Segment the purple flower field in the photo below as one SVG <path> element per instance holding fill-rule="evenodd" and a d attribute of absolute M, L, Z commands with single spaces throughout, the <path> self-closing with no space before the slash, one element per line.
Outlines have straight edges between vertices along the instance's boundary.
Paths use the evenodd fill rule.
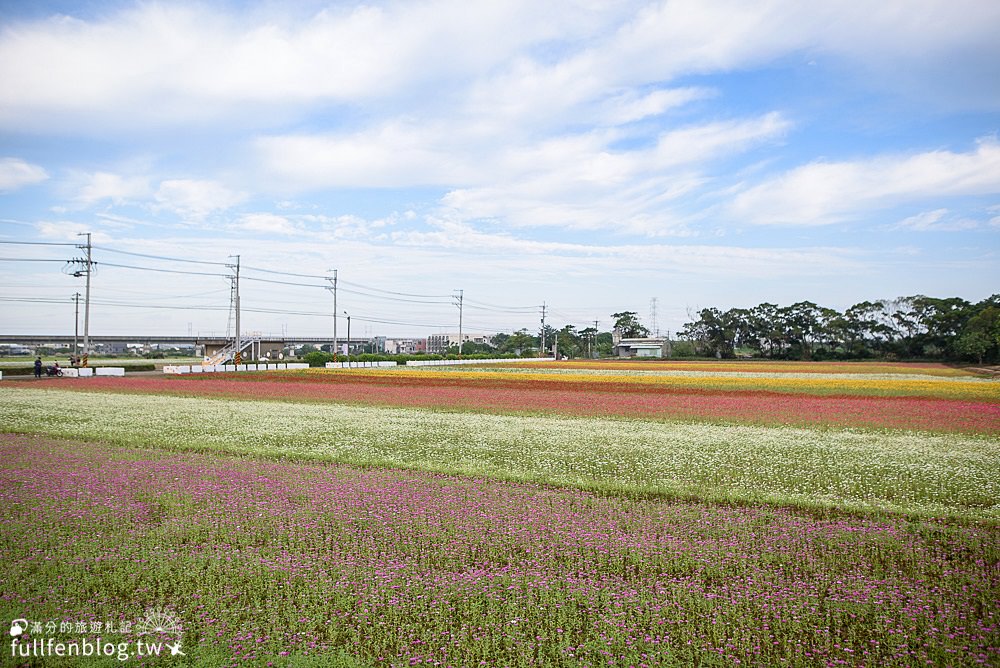
<path fill-rule="evenodd" d="M 234 458 L 5 435 L 0 437 L 0 514 L 3 518 L 0 610 L 9 618 L 95 620 L 126 619 L 151 606 L 171 609 L 183 622 L 187 661 L 169 665 L 301 665 L 311 655 L 322 665 L 552 666 L 765 665 L 997 665 L 1000 661 L 1000 528 L 991 525 L 813 513 L 762 506 L 733 506 L 600 496 L 587 492 L 456 476 Z"/>

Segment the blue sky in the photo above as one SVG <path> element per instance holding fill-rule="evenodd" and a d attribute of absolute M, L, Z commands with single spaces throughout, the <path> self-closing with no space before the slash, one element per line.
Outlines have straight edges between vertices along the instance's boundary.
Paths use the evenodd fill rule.
<path fill-rule="evenodd" d="M 196 3 L 4 2 L 0 12 L 0 242 L 76 243 L 80 232 L 94 233 L 93 333 L 225 332 L 228 317 L 229 279 L 172 272 L 227 273 L 226 268 L 127 255 L 121 252 L 226 264 L 241 255 L 244 330 L 324 335 L 332 330 L 332 300 L 321 278 L 280 277 L 278 271 L 321 277 L 339 270 L 338 310 L 352 314 L 352 334 L 422 335 L 457 329 L 458 312 L 448 295 L 465 290 L 465 331 L 536 329 L 543 301 L 554 325 L 610 325 L 613 311 L 634 310 L 652 327 L 651 299 L 656 299 L 656 328 L 675 332 L 696 309 L 810 300 L 839 310 L 864 300 L 923 294 L 980 300 L 1000 290 L 1000 3 L 978 2 L 698 2 L 417 2 Z M 71 246 L 29 246 L 0 243 L 1 331 L 63 333 L 73 328 L 71 295 L 84 287 L 59 261 L 79 255 Z"/>

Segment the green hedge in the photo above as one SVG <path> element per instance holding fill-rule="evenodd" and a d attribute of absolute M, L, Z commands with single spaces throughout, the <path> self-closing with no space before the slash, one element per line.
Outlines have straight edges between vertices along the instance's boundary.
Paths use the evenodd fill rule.
<path fill-rule="evenodd" d="M 400 365 L 404 364 L 408 361 L 442 360 L 446 359 L 453 360 L 459 359 L 457 355 L 419 354 L 414 355 L 402 354 L 397 355 L 364 353 L 352 355 L 348 358 L 342 354 L 337 354 L 337 361 L 371 362 L 384 361 L 393 361 Z M 314 351 L 303 356 L 302 360 L 306 362 L 312 367 L 322 367 L 328 362 L 334 361 L 334 354 L 320 351 Z M 517 355 L 509 354 L 463 354 L 462 359 L 472 360 L 479 359 L 517 359 Z"/>

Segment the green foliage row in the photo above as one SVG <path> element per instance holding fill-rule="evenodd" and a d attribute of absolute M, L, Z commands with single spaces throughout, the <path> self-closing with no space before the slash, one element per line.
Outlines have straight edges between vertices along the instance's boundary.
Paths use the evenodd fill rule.
<path fill-rule="evenodd" d="M 897 299 L 860 302 L 842 312 L 805 301 L 786 306 L 765 303 L 749 308 L 735 308 L 724 311 L 714 307 L 701 309 L 696 320 L 685 325 L 680 335 L 692 344 L 697 355 L 733 358 L 739 349 L 748 350 L 753 356 L 777 359 L 934 359 L 996 364 L 1000 359 L 1000 293 L 974 304 L 959 298 L 935 298 L 919 295 Z"/>
<path fill-rule="evenodd" d="M 338 361 L 343 362 L 349 361 L 354 362 L 369 362 L 392 361 L 402 365 L 409 361 L 455 360 L 459 358 L 457 354 L 442 355 L 434 354 L 416 354 L 412 355 L 406 354 L 376 354 L 366 353 L 347 356 L 318 351 L 312 351 L 303 355 L 302 359 L 312 367 L 322 367 L 328 362 Z M 518 356 L 508 353 L 504 354 L 492 353 L 463 354 L 462 359 L 514 359 Z"/>

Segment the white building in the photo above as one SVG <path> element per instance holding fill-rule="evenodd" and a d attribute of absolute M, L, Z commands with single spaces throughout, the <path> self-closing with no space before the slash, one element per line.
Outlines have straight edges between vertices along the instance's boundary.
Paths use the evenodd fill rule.
<path fill-rule="evenodd" d="M 427 340 L 417 338 L 397 339 L 385 338 L 382 349 L 386 354 L 415 354 L 419 352 L 425 352 L 427 348 Z"/>
<path fill-rule="evenodd" d="M 443 354 L 452 346 L 458 346 L 459 342 L 459 333 L 454 333 L 434 334 L 427 337 L 427 352 L 431 354 Z M 462 342 L 472 342 L 492 346 L 492 336 L 485 334 L 463 333 L 461 338 Z"/>
<path fill-rule="evenodd" d="M 663 337 L 654 337 L 632 338 L 622 337 L 618 330 L 613 330 L 613 354 L 620 358 L 631 358 L 636 357 L 659 358 L 671 357 L 670 341 Z"/>

